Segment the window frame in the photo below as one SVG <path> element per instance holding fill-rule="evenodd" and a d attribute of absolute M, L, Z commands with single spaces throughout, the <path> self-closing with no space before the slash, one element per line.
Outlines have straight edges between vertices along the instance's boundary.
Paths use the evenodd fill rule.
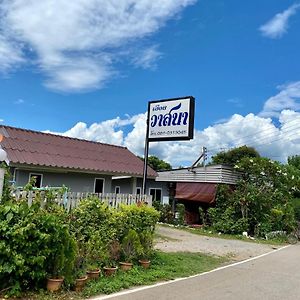
<path fill-rule="evenodd" d="M 43 187 L 43 174 L 41 173 L 29 173 L 28 183 L 31 179 L 31 177 L 41 176 L 40 185 L 40 187 L 36 187 L 35 185 L 35 188 L 39 188 Z"/>
<path fill-rule="evenodd" d="M 152 187 L 154 188 L 149 188 L 149 195 L 151 195 L 151 190 L 155 190 L 155 199 L 156 197 L 156 190 L 160 190 L 161 194 L 161 199 L 160 200 L 152 199 L 152 201 L 159 201 L 161 204 L 163 195 L 162 192 L 162 188 L 158 188 Z"/>
<path fill-rule="evenodd" d="M 93 192 L 96 193 L 95 188 L 96 190 L 96 181 L 98 180 L 102 180 L 103 184 L 103 187 L 101 195 L 102 194 L 105 193 L 105 178 L 97 177 L 95 178 L 94 179 L 94 185 Z"/>
<path fill-rule="evenodd" d="M 120 194 L 121 192 L 120 186 L 115 186 L 115 192 L 113 193 L 117 194 Z M 117 190 L 117 189 L 119 189 L 118 193 Z"/>
<path fill-rule="evenodd" d="M 141 195 L 142 193 L 142 188 L 140 187 L 136 187 L 135 194 L 137 195 Z M 140 191 L 138 194 L 138 189 Z"/>

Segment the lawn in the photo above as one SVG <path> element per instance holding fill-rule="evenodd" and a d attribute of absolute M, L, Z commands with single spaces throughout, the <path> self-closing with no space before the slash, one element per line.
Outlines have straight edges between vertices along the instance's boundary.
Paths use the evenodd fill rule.
<path fill-rule="evenodd" d="M 96 281 L 90 281 L 82 293 L 76 293 L 68 291 L 64 291 L 56 294 L 50 294 L 44 291 L 38 293 L 27 295 L 27 297 L 22 299 L 39 300 L 46 300 L 71 299 L 76 300 L 81 299 L 85 299 L 92 296 L 103 294 L 108 294 L 112 293 L 135 286 L 148 285 L 158 282 L 175 279 L 176 278 L 185 277 L 211 270 L 224 264 L 228 260 L 223 257 L 218 257 L 196 253 L 165 253 L 157 251 L 153 257 L 150 269 L 146 270 L 136 266 L 130 271 L 125 272 L 119 271 L 115 277 L 109 277 L 109 278 L 102 276 Z"/>

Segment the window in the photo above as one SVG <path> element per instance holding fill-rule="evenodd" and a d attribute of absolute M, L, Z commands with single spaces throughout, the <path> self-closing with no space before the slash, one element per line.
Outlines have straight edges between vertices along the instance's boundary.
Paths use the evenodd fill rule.
<path fill-rule="evenodd" d="M 94 193 L 103 193 L 104 191 L 104 181 L 106 181 L 102 178 L 95 178 L 94 187 Z"/>
<path fill-rule="evenodd" d="M 29 182 L 34 176 L 35 180 L 35 184 L 33 186 L 37 188 L 41 188 L 42 186 L 42 181 L 43 175 L 41 174 L 34 173 L 30 173 L 29 176 Z"/>
<path fill-rule="evenodd" d="M 152 195 L 152 200 L 155 201 L 161 202 L 162 198 L 162 190 L 158 188 L 150 188 L 149 190 L 149 194 Z"/>
<path fill-rule="evenodd" d="M 139 195 L 141 194 L 141 187 L 137 187 L 136 190 L 136 194 Z"/>
<path fill-rule="evenodd" d="M 115 189 L 115 194 L 120 194 L 120 186 L 116 186 Z"/>

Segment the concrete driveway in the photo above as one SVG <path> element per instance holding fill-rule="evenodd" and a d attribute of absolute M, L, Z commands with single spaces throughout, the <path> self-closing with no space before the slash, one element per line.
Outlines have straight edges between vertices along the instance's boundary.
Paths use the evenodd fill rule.
<path fill-rule="evenodd" d="M 285 247 L 262 255 L 258 257 L 250 259 L 227 266 L 202 274 L 187 278 L 166 283 L 162 283 L 149 287 L 143 287 L 135 290 L 102 297 L 94 298 L 98 300 L 103 299 L 128 300 L 188 300 L 193 299 L 216 300 L 251 300 L 255 299 L 264 300 L 275 300 L 279 299 L 290 300 L 300 299 L 300 245 L 294 245 Z"/>

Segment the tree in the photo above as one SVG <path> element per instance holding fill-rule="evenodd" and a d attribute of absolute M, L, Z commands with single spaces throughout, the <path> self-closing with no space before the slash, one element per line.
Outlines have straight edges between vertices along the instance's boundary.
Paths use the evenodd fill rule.
<path fill-rule="evenodd" d="M 293 166 L 299 170 L 300 170 L 300 155 L 296 155 L 294 156 L 289 156 L 288 159 L 288 164 L 292 166 Z"/>
<path fill-rule="evenodd" d="M 148 159 L 148 166 L 149 166 L 156 171 L 171 170 L 172 168 L 172 167 L 169 163 L 162 160 L 155 156 L 149 156 Z M 144 161 L 144 158 L 140 157 L 139 158 Z"/>
<path fill-rule="evenodd" d="M 249 233 L 261 236 L 273 231 L 282 231 L 291 232 L 296 226 L 293 204 L 293 200 L 296 192 L 300 191 L 300 171 L 295 168 L 288 165 L 284 165 L 266 158 L 249 158 L 245 157 L 234 168 L 242 173 L 241 179 L 237 184 L 234 191 L 223 188 L 219 189 L 216 202 L 216 207 L 209 209 L 209 212 L 212 224 L 217 230 L 228 233 L 239 233 L 246 231 Z"/>
<path fill-rule="evenodd" d="M 232 166 L 239 162 L 241 159 L 246 157 L 251 158 L 256 158 L 260 157 L 259 153 L 252 147 L 249 147 L 245 145 L 240 147 L 232 149 L 226 152 L 221 152 L 212 157 L 212 163 L 215 164 L 225 164 L 232 165 Z"/>

